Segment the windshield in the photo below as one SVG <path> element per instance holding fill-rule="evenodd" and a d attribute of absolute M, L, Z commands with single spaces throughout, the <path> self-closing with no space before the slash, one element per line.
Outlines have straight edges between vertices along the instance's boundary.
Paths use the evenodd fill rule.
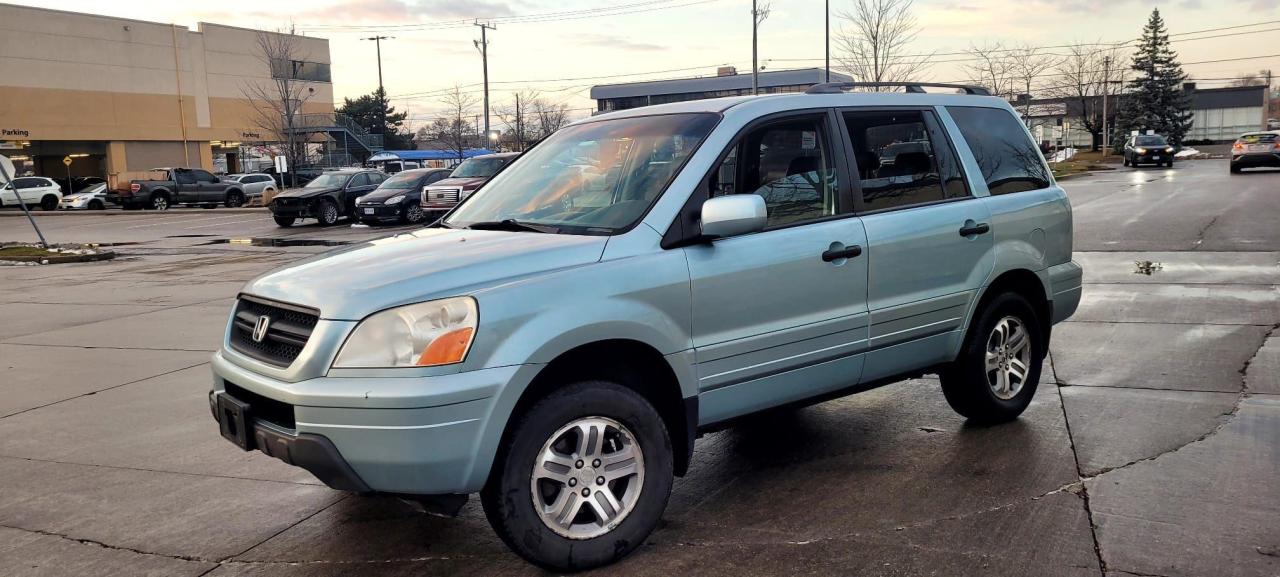
<path fill-rule="evenodd" d="M 507 161 L 507 158 L 473 158 L 464 161 L 451 173 L 450 178 L 487 178 L 494 175 Z"/>
<path fill-rule="evenodd" d="M 86 186 L 77 191 L 76 190 L 76 194 L 93 193 L 101 192 L 105 187 L 105 183 L 98 183 Z"/>
<path fill-rule="evenodd" d="M 401 172 L 392 176 L 382 183 L 378 188 L 385 189 L 410 189 L 415 188 L 416 183 L 424 176 L 422 173 L 414 172 Z"/>
<path fill-rule="evenodd" d="M 718 122 L 719 115 L 707 113 L 690 113 L 607 120 L 571 126 L 555 133 L 523 156 L 454 211 L 445 224 L 463 228 L 475 223 L 515 220 L 522 223 L 554 227 L 556 232 L 575 234 L 610 234 L 635 224 L 664 190 L 685 160 Z"/>
<path fill-rule="evenodd" d="M 1136 139 L 1136 145 L 1143 146 L 1166 146 L 1167 142 L 1164 137 L 1158 136 L 1141 136 Z"/>
<path fill-rule="evenodd" d="M 323 174 L 310 181 L 304 188 L 335 188 L 343 186 L 350 175 L 341 173 L 331 173 L 327 174 Z"/>

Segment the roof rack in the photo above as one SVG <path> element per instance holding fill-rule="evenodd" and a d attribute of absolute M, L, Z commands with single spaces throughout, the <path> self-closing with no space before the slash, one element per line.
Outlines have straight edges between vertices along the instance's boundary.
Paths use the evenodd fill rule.
<path fill-rule="evenodd" d="M 979 86 L 941 83 L 915 82 L 833 82 L 816 84 L 806 89 L 806 94 L 838 94 L 853 88 L 872 87 L 904 87 L 907 93 L 925 93 L 924 87 L 947 88 L 959 90 L 969 95 L 991 96 L 990 92 L 985 88 Z"/>

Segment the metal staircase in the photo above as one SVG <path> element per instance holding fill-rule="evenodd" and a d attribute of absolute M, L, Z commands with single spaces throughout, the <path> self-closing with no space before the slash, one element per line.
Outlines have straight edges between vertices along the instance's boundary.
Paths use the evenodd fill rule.
<path fill-rule="evenodd" d="M 310 139 L 311 135 L 321 134 L 326 137 L 324 163 L 328 166 L 343 166 L 355 164 L 358 157 L 366 158 L 384 149 L 383 135 L 370 133 L 348 116 L 338 113 L 314 113 L 299 115 L 295 120 L 291 133 Z"/>

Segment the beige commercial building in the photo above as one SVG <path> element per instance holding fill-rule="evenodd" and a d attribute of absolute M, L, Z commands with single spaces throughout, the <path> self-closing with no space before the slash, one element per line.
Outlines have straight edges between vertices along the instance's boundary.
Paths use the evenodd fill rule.
<path fill-rule="evenodd" d="M 71 175 L 104 177 L 161 166 L 199 166 L 212 170 L 236 171 L 256 147 L 283 140 L 264 127 L 256 106 L 246 95 L 250 85 L 273 86 L 273 74 L 287 74 L 305 84 L 307 94 L 301 112 L 332 116 L 333 104 L 328 40 L 294 35 L 294 60 L 269 67 L 258 46 L 258 31 L 201 22 L 194 32 L 183 26 L 19 6 L 0 4 L 0 153 L 14 160 L 19 172 L 65 178 L 64 158 L 72 156 Z"/>

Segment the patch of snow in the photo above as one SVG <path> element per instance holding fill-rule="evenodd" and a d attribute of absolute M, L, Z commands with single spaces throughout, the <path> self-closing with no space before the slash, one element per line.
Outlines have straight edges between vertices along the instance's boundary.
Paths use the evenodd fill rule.
<path fill-rule="evenodd" d="M 1189 147 L 1185 147 L 1175 154 L 1175 158 L 1189 157 L 1200 154 L 1200 151 L 1194 148 Z"/>

